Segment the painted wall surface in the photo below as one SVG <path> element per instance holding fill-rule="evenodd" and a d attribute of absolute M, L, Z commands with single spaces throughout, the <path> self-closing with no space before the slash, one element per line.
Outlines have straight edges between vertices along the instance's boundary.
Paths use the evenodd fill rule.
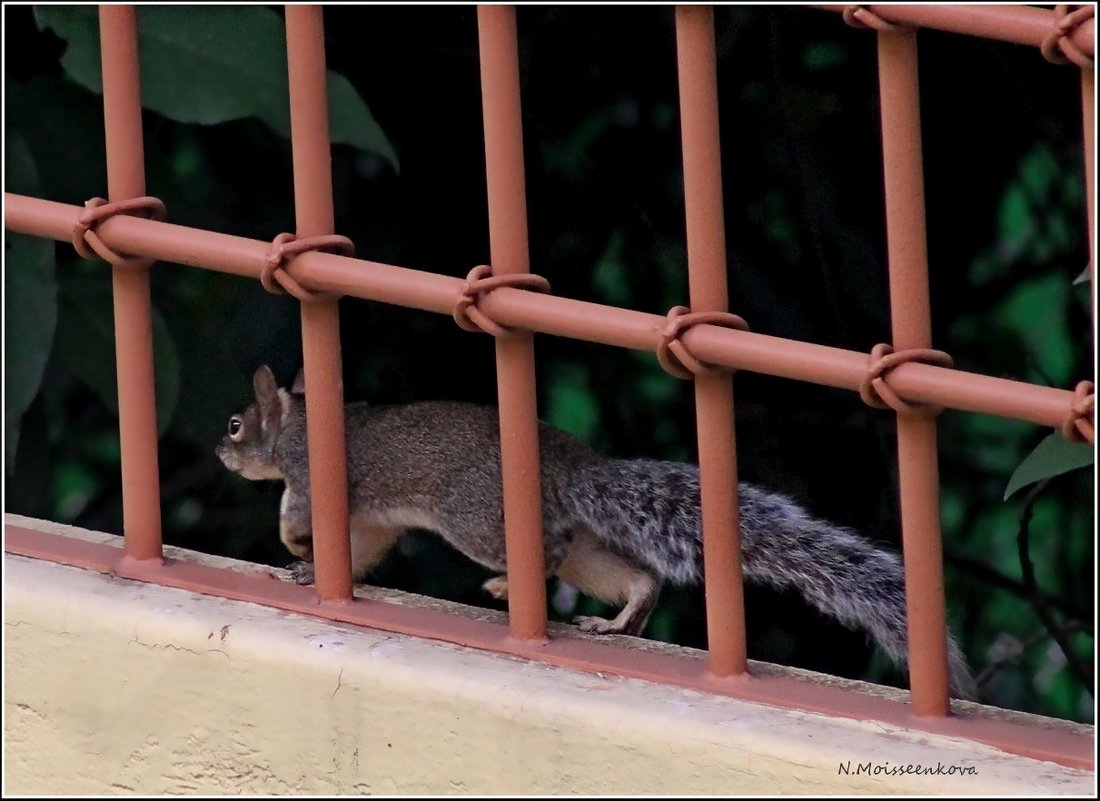
<path fill-rule="evenodd" d="M 542 794 L 1090 794 L 1094 774 L 1000 753 L 988 747 L 880 724 L 831 719 L 646 682 L 573 672 L 417 638 L 331 624 L 250 604 L 193 594 L 5 554 L 5 792 L 23 794 L 175 793 Z M 973 767 L 977 775 L 876 777 L 853 773 L 859 763 Z"/>

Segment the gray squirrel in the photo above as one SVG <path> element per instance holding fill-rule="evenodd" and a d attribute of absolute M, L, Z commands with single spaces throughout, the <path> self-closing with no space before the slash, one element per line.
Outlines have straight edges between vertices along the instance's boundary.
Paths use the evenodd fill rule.
<path fill-rule="evenodd" d="M 662 582 L 689 586 L 701 582 L 701 523 L 699 473 L 696 465 L 644 459 L 604 458 L 571 435 L 539 421 L 545 568 L 582 592 L 622 609 L 613 620 L 580 616 L 573 621 L 585 632 L 641 634 L 654 607 Z M 433 530 L 465 556 L 493 570 L 506 571 L 497 409 L 459 402 L 420 402 L 390 407 L 351 403 L 345 408 L 352 570 L 357 581 L 365 577 L 408 528 Z M 895 662 L 907 663 L 907 640 L 903 568 L 898 556 L 879 549 L 854 531 L 815 519 L 786 497 L 743 482 L 738 487 L 745 578 L 778 589 L 795 588 L 810 605 L 849 628 L 865 631 Z M 298 583 L 312 583 L 312 542 L 303 375 L 299 372 L 289 391 L 278 387 L 272 371 L 265 364 L 254 373 L 255 402 L 231 418 L 216 453 L 225 465 L 249 480 L 285 480 L 280 509 L 280 539 L 301 561 L 292 567 Z M 955 697 L 974 698 L 977 690 L 961 651 L 948 633 L 951 692 Z M 494 598 L 507 598 L 507 578 L 501 574 L 482 585 Z"/>

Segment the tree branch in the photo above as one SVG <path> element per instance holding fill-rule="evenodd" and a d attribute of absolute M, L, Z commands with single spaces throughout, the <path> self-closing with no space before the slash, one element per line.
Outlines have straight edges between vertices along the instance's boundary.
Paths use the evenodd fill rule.
<path fill-rule="evenodd" d="M 1016 647 L 993 659 L 975 676 L 975 682 L 980 687 L 985 685 L 995 673 L 1007 664 L 1017 662 L 1024 653 L 1031 648 L 1050 638 L 1050 633 L 1044 628 L 1022 642 L 1016 640 Z M 1069 632 L 1082 630 L 1091 631 L 1091 624 L 1078 620 L 1068 620 L 1063 625 L 1063 629 Z"/>
<path fill-rule="evenodd" d="M 945 561 L 971 576 L 1029 601 L 1033 600 L 1034 590 L 1030 589 L 1021 581 L 998 571 L 976 559 L 947 551 L 945 551 Z M 1067 616 L 1077 619 L 1076 629 L 1092 632 L 1093 625 L 1087 621 L 1091 614 L 1088 610 L 1075 606 L 1072 602 L 1061 596 L 1054 596 L 1043 593 L 1047 604 Z"/>

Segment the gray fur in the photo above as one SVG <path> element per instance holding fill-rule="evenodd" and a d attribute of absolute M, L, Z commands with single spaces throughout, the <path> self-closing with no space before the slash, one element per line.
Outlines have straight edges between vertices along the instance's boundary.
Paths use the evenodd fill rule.
<path fill-rule="evenodd" d="M 796 589 L 809 604 L 847 627 L 866 631 L 891 658 L 904 665 L 908 659 L 903 565 L 897 555 L 880 549 L 854 531 L 811 517 L 790 498 L 739 481 L 738 492 L 743 568 L 746 579 L 778 589 Z M 628 555 L 674 585 L 696 585 L 702 580 L 702 537 L 699 474 L 695 465 L 647 460 L 610 460 L 578 477 L 573 496 L 586 523 L 607 546 Z M 955 640 L 947 634 L 952 691 L 957 697 L 974 698 L 977 691 L 964 657 Z"/>
<path fill-rule="evenodd" d="M 498 416 L 494 408 L 451 402 L 427 402 L 385 407 L 349 404 L 345 413 L 353 544 L 386 528 L 429 527 L 470 559 L 503 572 L 505 561 Z M 701 517 L 697 466 L 652 460 L 608 460 L 564 432 L 540 422 L 544 538 L 547 574 L 556 574 L 577 532 L 590 531 L 605 548 L 661 582 L 693 586 L 701 581 Z M 747 579 L 781 589 L 795 588 L 808 603 L 845 626 L 867 632 L 889 656 L 903 665 L 907 659 L 903 570 L 900 560 L 852 531 L 810 517 L 789 498 L 741 482 L 739 496 L 744 573 Z M 307 553 L 311 533 L 304 397 L 281 392 L 281 398 L 271 398 L 273 381 L 260 369 L 254 382 L 258 401 L 236 417 L 250 426 L 235 440 L 225 437 L 217 453 L 230 468 L 250 478 L 284 477 L 287 489 L 280 535 L 294 553 Z M 973 697 L 976 691 L 961 651 L 948 634 L 952 692 L 959 697 Z M 383 547 L 363 556 L 353 568 L 361 579 L 385 552 Z"/>

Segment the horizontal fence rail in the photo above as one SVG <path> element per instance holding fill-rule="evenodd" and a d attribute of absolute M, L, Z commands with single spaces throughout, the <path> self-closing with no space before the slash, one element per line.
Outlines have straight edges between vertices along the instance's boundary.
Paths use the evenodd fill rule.
<path fill-rule="evenodd" d="M 903 400 L 971 412 L 981 412 L 1050 427 L 1061 427 L 1073 404 L 1074 392 L 921 363 L 900 364 L 890 373 L 889 384 Z M 685 332 L 683 342 L 701 360 L 727 367 L 833 387 L 858 391 L 867 374 L 869 354 L 704 324 Z M 635 350 L 656 352 L 667 316 L 501 287 L 482 300 L 480 307 L 502 325 Z M 297 257 L 288 271 L 306 288 L 450 315 L 465 285 L 464 279 L 321 252 L 308 252 Z M 165 261 L 246 277 L 260 278 L 272 243 L 129 216 L 116 216 L 100 224 L 98 234 L 115 248 Z M 5 192 L 5 226 L 13 231 L 69 242 L 81 207 Z"/>
<path fill-rule="evenodd" d="M 864 353 L 754 333 L 728 310 L 713 10 L 703 5 L 676 9 L 690 307 L 654 314 L 550 295 L 545 280 L 529 274 L 516 12 L 505 5 L 478 8 L 491 262 L 460 278 L 354 258 L 352 242 L 335 235 L 321 7 L 287 6 L 286 23 L 297 232 L 262 241 L 162 222 L 160 201 L 145 197 L 135 16 L 132 7 L 103 7 L 100 14 L 110 200 L 133 204 L 119 214 L 97 212 L 101 199 L 82 207 L 5 193 L 5 225 L 11 231 L 69 242 L 89 257 L 86 242 L 113 264 L 120 405 L 127 404 L 122 436 L 126 557 L 116 561 L 110 547 L 59 543 L 65 539 L 8 525 L 8 550 L 321 616 L 437 638 L 589 670 L 604 670 L 849 717 L 868 717 L 981 740 L 1017 752 L 1091 768 L 1091 739 L 1010 723 L 949 714 L 935 416 L 942 408 L 985 413 L 1059 429 L 1071 437 L 1092 430 L 1082 420 L 1084 381 L 1074 392 L 955 369 L 931 349 L 915 27 L 930 27 L 1040 47 L 1049 60 L 1081 66 L 1086 166 L 1092 167 L 1092 61 L 1095 26 L 1090 11 L 999 6 L 821 5 L 819 9 L 842 12 L 848 24 L 877 30 L 893 342 Z M 855 391 L 874 406 L 884 400 L 897 411 L 902 525 L 910 647 L 911 705 L 746 672 L 731 369 L 736 369 Z M 653 353 L 670 372 L 695 379 L 710 670 L 691 660 L 633 652 L 581 639 L 547 638 L 533 333 L 542 333 Z M 342 295 L 453 315 L 460 326 L 495 335 L 510 629 L 438 614 L 352 601 L 338 303 Z M 303 588 L 161 559 L 148 274 L 156 260 L 259 279 L 270 292 L 286 291 L 301 301 L 309 453 L 317 595 Z M 899 359 L 930 352 L 940 363 L 889 360 L 893 346 Z M 1091 174 L 1087 178 L 1090 249 L 1094 191 Z M 680 366 L 668 366 L 672 339 Z"/>
<path fill-rule="evenodd" d="M 1041 47 L 1059 21 L 1056 12 L 1052 10 L 1019 5 L 995 5 L 877 4 L 871 5 L 819 4 L 811 7 L 823 10 L 850 14 L 861 7 L 889 24 L 922 27 L 1025 45 Z M 1070 40 L 1088 56 L 1093 56 L 1095 33 L 1093 19 L 1088 19 L 1070 31 Z"/>

